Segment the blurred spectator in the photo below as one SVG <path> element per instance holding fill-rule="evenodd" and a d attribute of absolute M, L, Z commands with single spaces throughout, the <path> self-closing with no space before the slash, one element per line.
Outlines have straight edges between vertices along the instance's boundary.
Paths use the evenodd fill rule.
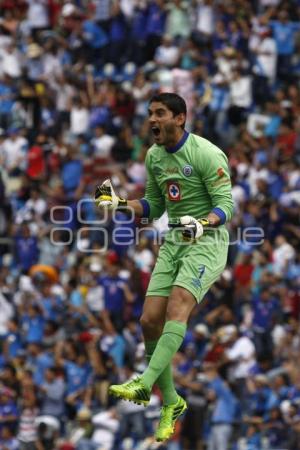
<path fill-rule="evenodd" d="M 52 416 L 59 418 L 62 418 L 64 411 L 64 398 L 65 384 L 62 375 L 58 373 L 54 367 L 48 367 L 45 372 L 45 382 L 39 386 L 42 401 L 41 412 L 42 414 Z"/>
<path fill-rule="evenodd" d="M 206 376 L 207 376 L 209 382 L 208 387 L 207 397 L 209 401 L 215 401 L 211 419 L 211 425 L 212 429 L 208 445 L 209 450 L 227 450 L 231 437 L 233 424 L 236 418 L 238 408 L 237 405 L 237 400 L 233 393 L 223 380 L 219 377 L 216 369 L 214 365 L 210 363 L 206 363 L 204 367 Z"/>
<path fill-rule="evenodd" d="M 36 33 L 40 30 L 49 27 L 49 16 L 48 5 L 45 0 L 36 0 L 38 1 L 27 0 L 28 5 L 27 16 L 28 24 L 31 30 Z"/>
<path fill-rule="evenodd" d="M 50 449 L 54 447 L 56 442 L 59 435 L 60 427 L 60 421 L 55 418 L 51 416 L 38 416 L 35 421 L 37 426 L 38 439 L 40 446 L 46 449 Z"/>
<path fill-rule="evenodd" d="M 175 376 L 176 382 L 180 387 L 185 388 L 187 393 L 186 397 L 189 404 L 189 408 L 183 420 L 182 435 L 185 448 L 192 448 L 196 450 L 202 450 L 203 446 L 203 440 L 205 425 L 207 405 L 207 399 L 204 384 L 205 378 L 201 372 L 199 372 L 200 367 L 197 367 L 197 363 L 195 362 L 194 367 L 184 376 L 177 374 Z"/>
<path fill-rule="evenodd" d="M 3 366 L 0 379 L 2 384 L 9 389 L 12 395 L 18 395 L 20 392 L 20 383 L 17 377 L 17 373 L 15 368 L 12 364 L 7 364 Z"/>
<path fill-rule="evenodd" d="M 158 66 L 164 66 L 171 67 L 175 66 L 178 60 L 179 56 L 179 50 L 173 42 L 171 36 L 167 35 L 164 35 L 162 39 L 161 45 L 157 47 L 154 57 L 154 61 L 156 62 Z"/>
<path fill-rule="evenodd" d="M 38 260 L 38 256 L 39 252 L 37 242 L 37 237 L 32 235 L 31 234 L 30 229 L 28 223 L 23 223 L 20 227 L 20 231 L 16 233 L 15 237 L 16 257 L 16 263 L 21 269 L 26 271 L 35 264 Z"/>
<path fill-rule="evenodd" d="M 74 135 L 78 135 L 87 133 L 89 124 L 89 110 L 85 107 L 83 102 L 80 97 L 73 97 L 71 105 L 70 114 L 70 130 Z"/>
<path fill-rule="evenodd" d="M 10 428 L 6 426 L 3 426 L 0 433 L 1 433 L 0 444 L 3 449 L 12 450 L 17 450 L 19 449 L 19 445 L 18 441 L 14 436 L 14 434 Z"/>
<path fill-rule="evenodd" d="M 1 53 L 1 61 L 2 71 L 6 74 L 13 79 L 17 79 L 21 76 L 22 68 L 22 57 L 13 41 L 11 41 L 4 47 Z M 1 68 L 0 71 L 1 73 Z"/>
<path fill-rule="evenodd" d="M 288 12 L 283 10 L 278 13 L 278 20 L 274 20 L 270 22 L 274 35 L 277 47 L 278 57 L 278 71 L 277 71 L 279 78 L 285 78 L 289 79 L 289 74 L 291 67 L 291 57 L 294 49 L 295 41 L 295 35 L 298 30 L 299 32 L 299 23 L 295 22 L 289 21 Z"/>
<path fill-rule="evenodd" d="M 103 126 L 96 126 L 94 130 L 95 137 L 91 140 L 91 143 L 94 149 L 94 155 L 105 159 L 110 157 L 112 147 L 113 147 L 115 140 L 112 136 L 106 133 L 105 132 L 105 127 Z"/>
<path fill-rule="evenodd" d="M 36 419 L 38 415 L 39 411 L 37 404 L 37 400 L 35 394 L 32 392 L 28 392 L 23 398 L 20 414 L 20 418 L 18 436 L 17 436 L 20 443 L 20 449 L 25 450 L 33 449 L 36 450 L 39 448 Z"/>
<path fill-rule="evenodd" d="M 1 429 L 6 426 L 15 434 L 17 427 L 17 421 L 19 413 L 16 403 L 16 399 L 14 391 L 13 391 L 7 387 L 3 386 L 0 389 L 0 411 L 1 425 Z"/>
<path fill-rule="evenodd" d="M 270 88 L 275 81 L 277 64 L 277 52 L 275 40 L 272 38 L 271 33 L 268 29 L 263 29 L 260 33 L 255 47 L 251 47 L 251 51 L 255 54 L 255 60 L 253 70 L 255 74 L 253 82 L 253 93 L 254 99 L 257 104 L 261 104 L 266 100 L 268 100 L 269 90 L 268 84 L 270 84 Z"/>
<path fill-rule="evenodd" d="M 187 38 L 190 33 L 190 18 L 188 12 L 187 5 L 181 0 L 175 0 L 173 6 L 169 10 L 167 15 L 166 26 L 166 33 L 173 38 Z"/>
<path fill-rule="evenodd" d="M 272 353 L 273 349 L 273 344 L 270 332 L 274 323 L 276 322 L 276 315 L 278 316 L 280 313 L 280 307 L 276 298 L 272 297 L 271 293 L 269 288 L 263 288 L 260 293 L 259 296 L 255 296 L 252 301 L 253 312 L 253 316 L 252 323 L 254 335 L 254 341 L 256 349 L 257 354 L 261 356 L 267 353 Z"/>
<path fill-rule="evenodd" d="M 251 81 L 250 77 L 242 74 L 241 69 L 235 68 L 232 73 L 232 77 L 231 81 L 229 85 L 229 98 L 230 106 L 228 110 L 228 118 L 231 124 L 235 126 L 239 125 L 243 122 L 245 118 L 245 114 L 250 108 L 252 104 L 252 92 Z"/>
<path fill-rule="evenodd" d="M 167 15 L 166 14 L 164 2 L 161 0 L 155 0 L 149 2 L 148 10 L 146 26 L 147 39 L 146 40 L 146 50 L 147 60 L 150 61 L 152 60 L 156 49 L 161 42 L 161 38 L 164 32 L 165 28 L 165 24 Z"/>
<path fill-rule="evenodd" d="M 256 361 L 256 356 L 255 347 L 252 341 L 246 336 L 240 336 L 235 325 L 227 325 L 220 330 L 220 341 L 226 344 L 226 348 L 224 354 L 224 362 L 229 363 L 228 372 L 228 378 L 235 386 L 241 397 L 244 388 L 245 382 L 250 372 Z"/>
<path fill-rule="evenodd" d="M 153 254 L 149 248 L 149 244 L 147 239 L 145 237 L 141 237 L 136 247 L 135 248 L 133 258 L 137 267 L 142 271 L 151 273 L 154 264 L 153 255 Z"/>
<path fill-rule="evenodd" d="M 112 450 L 115 437 L 115 435 L 118 431 L 119 427 L 119 416 L 115 408 L 111 408 L 106 411 L 101 412 L 93 416 L 92 420 L 95 430 L 92 439 L 92 441 L 97 448 L 101 445 L 108 450 Z"/>
<path fill-rule="evenodd" d="M 20 134 L 20 130 L 13 128 L 8 128 L 8 137 L 4 140 L 2 149 L 3 155 L 3 164 L 9 176 L 16 176 L 20 175 L 25 168 L 25 161 L 28 142 L 26 138 Z"/>
<path fill-rule="evenodd" d="M 9 323 L 10 319 L 12 319 L 14 312 L 13 306 L 11 304 L 2 292 L 0 292 L 0 304 L 2 313 L 0 317 L 0 336 L 4 338 L 7 334 L 9 329 Z"/>
<path fill-rule="evenodd" d="M 4 74 L 0 75 L 0 100 L 1 98 L 0 107 L 0 124 L 1 128 L 6 128 L 11 125 L 11 116 L 12 110 L 14 103 L 15 93 L 15 89 L 11 79 L 8 74 Z"/>
<path fill-rule="evenodd" d="M 127 435 L 132 435 L 133 439 L 138 440 L 143 440 L 147 432 L 145 424 L 144 409 L 141 405 L 136 405 L 123 401 L 119 401 L 117 412 L 121 419 L 119 432 L 120 434 L 120 439 L 123 440 Z"/>

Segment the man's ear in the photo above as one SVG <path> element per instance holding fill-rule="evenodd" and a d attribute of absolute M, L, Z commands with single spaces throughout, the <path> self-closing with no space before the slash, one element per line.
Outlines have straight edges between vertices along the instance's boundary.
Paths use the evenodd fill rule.
<path fill-rule="evenodd" d="M 185 123 L 186 119 L 186 115 L 184 113 L 180 113 L 175 116 L 177 126 L 181 126 Z"/>

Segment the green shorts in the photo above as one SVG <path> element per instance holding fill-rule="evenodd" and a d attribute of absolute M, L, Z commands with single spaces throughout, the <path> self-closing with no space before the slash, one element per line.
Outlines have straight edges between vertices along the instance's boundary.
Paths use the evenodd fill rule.
<path fill-rule="evenodd" d="M 227 259 L 229 240 L 229 236 L 225 227 L 221 227 L 204 235 L 194 243 L 187 243 L 182 241 L 176 234 L 176 230 L 170 231 L 167 235 L 164 244 L 161 246 L 155 267 L 151 277 L 146 296 L 160 296 L 167 297 L 169 296 L 173 286 L 180 286 L 186 289 L 193 294 L 199 304 L 206 293 L 212 285 L 221 275 L 226 265 Z"/>

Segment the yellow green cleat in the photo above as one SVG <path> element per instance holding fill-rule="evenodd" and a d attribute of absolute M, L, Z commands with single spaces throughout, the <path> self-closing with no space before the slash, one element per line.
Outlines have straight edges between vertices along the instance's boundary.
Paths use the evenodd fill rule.
<path fill-rule="evenodd" d="M 146 388 L 142 382 L 140 377 L 136 377 L 136 378 L 122 384 L 118 385 L 111 385 L 109 388 L 109 394 L 121 399 L 131 401 L 137 404 L 141 404 L 147 406 L 150 400 L 151 392 Z"/>
<path fill-rule="evenodd" d="M 167 405 L 162 407 L 159 424 L 157 429 L 155 433 L 155 438 L 157 442 L 162 442 L 168 439 L 174 434 L 176 421 L 184 412 L 187 408 L 187 405 L 185 401 L 182 397 L 178 396 L 178 400 L 175 404 Z"/>

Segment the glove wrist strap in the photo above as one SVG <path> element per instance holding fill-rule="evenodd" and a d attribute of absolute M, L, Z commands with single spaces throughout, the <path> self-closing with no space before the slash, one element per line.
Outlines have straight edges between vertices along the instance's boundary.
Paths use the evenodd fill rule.
<path fill-rule="evenodd" d="M 118 203 L 118 205 L 117 210 L 121 210 L 123 211 L 125 207 L 126 209 L 127 205 L 127 200 L 122 198 L 119 198 Z"/>
<path fill-rule="evenodd" d="M 199 221 L 198 222 L 202 225 L 204 229 L 208 227 L 211 227 L 212 226 L 207 218 L 201 218 L 197 220 Z"/>

